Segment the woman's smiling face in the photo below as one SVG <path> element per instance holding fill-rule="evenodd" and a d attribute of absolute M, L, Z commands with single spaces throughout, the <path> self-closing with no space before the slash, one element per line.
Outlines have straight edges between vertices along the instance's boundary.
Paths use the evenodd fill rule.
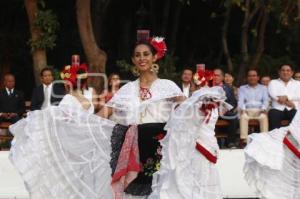
<path fill-rule="evenodd" d="M 156 56 L 154 55 L 153 54 L 149 46 L 148 46 L 144 44 L 141 44 L 136 46 L 132 57 L 132 61 L 137 68 L 139 72 L 146 71 L 150 71 L 151 69 L 151 67 L 156 60 Z"/>

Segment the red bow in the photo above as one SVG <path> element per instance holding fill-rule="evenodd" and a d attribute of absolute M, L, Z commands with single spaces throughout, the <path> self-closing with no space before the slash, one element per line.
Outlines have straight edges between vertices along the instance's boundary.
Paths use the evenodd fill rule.
<path fill-rule="evenodd" d="M 166 42 L 165 44 L 164 38 L 160 37 L 152 37 L 154 38 L 150 38 L 150 44 L 154 47 L 157 52 L 157 59 L 162 59 L 160 58 L 164 57 L 165 54 L 167 50 Z"/>
<path fill-rule="evenodd" d="M 203 103 L 200 109 L 204 114 L 206 117 L 205 122 L 208 123 L 211 117 L 211 113 L 213 109 L 218 108 L 220 104 L 219 102 L 209 101 L 210 102 Z"/>
<path fill-rule="evenodd" d="M 61 73 L 61 79 L 71 82 L 72 85 L 76 85 L 78 77 L 79 78 L 83 78 L 81 79 L 87 78 L 88 69 L 87 64 L 84 63 L 77 67 L 75 66 L 71 66 L 69 65 L 64 67 L 64 69 Z M 82 72 L 79 74 L 77 74 L 79 70 L 80 71 Z"/>
<path fill-rule="evenodd" d="M 194 78 L 196 85 L 197 85 L 202 87 L 208 85 L 206 86 L 210 86 L 209 84 L 213 79 L 214 74 L 213 71 L 201 69 L 199 70 L 198 70 L 194 77 Z"/>

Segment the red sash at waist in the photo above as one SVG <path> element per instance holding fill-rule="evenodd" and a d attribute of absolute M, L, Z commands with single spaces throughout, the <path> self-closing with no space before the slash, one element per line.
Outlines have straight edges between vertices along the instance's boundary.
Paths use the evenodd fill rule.
<path fill-rule="evenodd" d="M 217 160 L 217 156 L 214 155 L 199 143 L 197 141 L 196 143 L 196 148 L 206 159 L 212 163 L 216 164 Z"/>
<path fill-rule="evenodd" d="M 288 138 L 286 135 L 283 141 L 283 142 L 291 151 L 292 152 L 299 158 L 300 158 L 300 152 Z"/>

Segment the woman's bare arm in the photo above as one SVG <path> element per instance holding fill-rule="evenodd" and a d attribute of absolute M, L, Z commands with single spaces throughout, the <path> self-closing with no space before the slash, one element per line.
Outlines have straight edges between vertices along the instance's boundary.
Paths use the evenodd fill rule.
<path fill-rule="evenodd" d="M 175 101 L 177 104 L 181 104 L 183 101 L 187 99 L 185 96 L 177 96 L 176 98 L 175 96 Z"/>
<path fill-rule="evenodd" d="M 112 115 L 113 109 L 111 107 L 103 106 L 102 107 L 98 113 L 96 114 L 99 116 L 104 118 L 108 118 Z"/>
<path fill-rule="evenodd" d="M 92 90 L 92 102 L 94 106 L 95 111 L 98 111 L 99 109 L 99 96 L 94 88 Z"/>
<path fill-rule="evenodd" d="M 174 109 L 175 109 L 187 98 L 184 96 L 178 96 L 173 98 L 175 105 Z"/>

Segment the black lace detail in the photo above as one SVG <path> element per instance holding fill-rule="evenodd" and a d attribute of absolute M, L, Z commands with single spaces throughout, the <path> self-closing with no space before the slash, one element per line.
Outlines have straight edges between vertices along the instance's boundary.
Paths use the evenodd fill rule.
<path fill-rule="evenodd" d="M 164 129 L 165 123 L 147 123 L 138 125 L 138 140 L 140 160 L 141 165 L 146 165 L 151 159 L 155 164 L 147 168 L 143 167 L 140 173 L 139 172 L 137 178 L 132 181 L 126 189 L 125 192 L 132 195 L 139 196 L 143 196 L 150 195 L 152 191 L 151 187 L 152 185 L 152 174 L 155 169 L 156 172 L 156 164 L 159 163 L 161 157 L 157 153 L 159 146 L 160 148 L 159 140 L 167 133 Z"/>
<path fill-rule="evenodd" d="M 117 124 L 114 128 L 112 133 L 111 140 L 111 146 L 112 148 L 110 165 L 112 169 L 112 175 L 114 174 L 117 164 L 119 156 L 123 143 L 124 142 L 126 133 L 129 127 L 123 125 Z"/>
<path fill-rule="evenodd" d="M 131 183 L 130 183 L 128 187 L 127 187 L 125 191 L 128 195 L 129 194 L 136 196 L 143 196 L 150 195 L 152 191 L 152 187 L 151 189 L 152 184 L 150 183 L 146 184 L 142 184 L 133 182 Z"/>

